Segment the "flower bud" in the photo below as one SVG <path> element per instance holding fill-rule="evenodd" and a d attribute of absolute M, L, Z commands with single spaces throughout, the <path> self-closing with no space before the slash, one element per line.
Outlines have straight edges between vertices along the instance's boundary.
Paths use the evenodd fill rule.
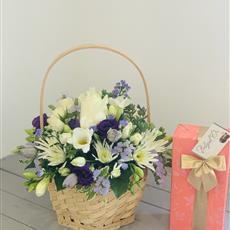
<path fill-rule="evenodd" d="M 112 115 L 114 117 L 118 120 L 123 112 L 123 109 L 119 108 L 118 106 L 110 105 L 109 108 L 109 115 Z"/>
<path fill-rule="evenodd" d="M 118 141 L 121 137 L 121 132 L 115 129 L 112 129 L 110 128 L 107 133 L 107 137 L 109 141 L 113 142 L 113 143 Z"/>
<path fill-rule="evenodd" d="M 60 142 L 63 144 L 65 144 L 70 140 L 72 136 L 71 133 L 62 133 L 59 138 L 60 138 Z"/>
<path fill-rule="evenodd" d="M 127 126 L 125 126 L 122 132 L 122 138 L 125 139 L 129 137 L 131 132 L 133 128 L 133 126 L 131 122 L 129 122 Z"/>
<path fill-rule="evenodd" d="M 134 143 L 134 145 L 138 145 L 142 139 L 143 138 L 141 134 L 140 133 L 136 133 L 130 137 L 130 141 Z"/>
<path fill-rule="evenodd" d="M 70 173 L 70 169 L 66 168 L 59 168 L 58 172 L 59 172 L 61 176 L 68 176 Z"/>
<path fill-rule="evenodd" d="M 38 176 L 36 174 L 34 171 L 25 171 L 24 173 L 23 171 L 23 176 L 24 178 L 30 180 L 28 179 L 32 179 Z"/>
<path fill-rule="evenodd" d="M 40 197 L 44 195 L 48 187 L 48 185 L 50 182 L 50 176 L 46 176 L 48 177 L 45 177 L 37 184 L 35 194 L 36 192 L 36 196 Z"/>
<path fill-rule="evenodd" d="M 77 157 L 75 158 L 71 161 L 72 166 L 73 165 L 79 167 L 83 167 L 86 163 L 86 161 L 84 157 Z"/>

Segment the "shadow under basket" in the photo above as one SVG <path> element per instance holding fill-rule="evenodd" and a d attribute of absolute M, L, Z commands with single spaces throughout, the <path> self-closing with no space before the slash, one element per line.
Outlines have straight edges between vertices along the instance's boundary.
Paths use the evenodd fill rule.
<path fill-rule="evenodd" d="M 140 200 L 141 200 L 145 183 L 144 179 L 140 184 L 141 188 L 136 186 L 134 190 L 134 194 L 132 194 L 128 191 L 119 198 L 116 198 L 113 192 L 111 190 L 108 195 L 104 196 L 96 195 L 93 199 L 87 200 L 86 194 L 78 192 L 74 189 L 65 189 L 57 192 L 55 184 L 53 183 L 50 184 L 48 190 L 49 188 L 50 197 L 54 211 L 56 212 L 59 224 L 63 225 L 70 228 L 77 230 L 113 230 L 118 229 L 122 226 L 127 225 L 135 221 L 135 210 Z"/>

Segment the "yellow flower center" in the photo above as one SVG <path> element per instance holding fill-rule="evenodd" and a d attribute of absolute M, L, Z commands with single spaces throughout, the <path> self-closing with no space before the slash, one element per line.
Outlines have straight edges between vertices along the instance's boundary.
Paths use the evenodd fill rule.
<path fill-rule="evenodd" d="M 83 137 L 77 141 L 77 144 L 84 145 L 88 144 L 88 138 L 84 137 Z"/>

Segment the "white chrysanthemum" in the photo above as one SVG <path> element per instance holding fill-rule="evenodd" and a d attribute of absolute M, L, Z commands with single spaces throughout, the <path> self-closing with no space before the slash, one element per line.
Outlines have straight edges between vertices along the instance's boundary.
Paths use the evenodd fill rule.
<path fill-rule="evenodd" d="M 110 146 L 105 142 L 102 144 L 101 142 L 97 142 L 95 145 L 95 148 L 97 153 L 97 157 L 94 157 L 98 160 L 103 163 L 108 163 L 112 161 L 117 158 L 118 155 L 113 156 L 111 150 Z"/>
<path fill-rule="evenodd" d="M 142 139 L 143 137 L 140 133 L 136 133 L 130 137 L 130 141 L 134 143 L 134 145 L 138 145 Z"/>
<path fill-rule="evenodd" d="M 165 146 L 168 142 L 167 141 L 163 139 L 159 140 L 155 140 L 158 135 L 159 135 L 159 131 L 156 129 L 155 129 L 151 131 L 147 131 L 144 135 L 143 139 L 142 139 L 140 144 L 136 149 L 133 155 L 133 158 L 139 166 L 143 168 L 145 167 L 149 168 L 154 171 L 155 171 L 154 166 L 153 168 L 153 163 L 158 161 L 158 159 L 156 157 L 159 155 L 156 153 L 162 152 L 165 150 Z"/>
<path fill-rule="evenodd" d="M 120 97 L 113 98 L 109 98 L 109 104 L 120 108 L 123 109 L 128 106 L 131 102 L 132 101 L 128 98 L 123 96 L 118 96 Z"/>
<path fill-rule="evenodd" d="M 92 138 L 93 132 L 93 130 L 92 129 L 84 128 L 75 128 L 73 131 L 73 133 L 72 138 L 67 142 L 73 145 L 75 149 L 82 149 L 83 152 L 86 153 L 90 150 L 90 146 Z"/>
<path fill-rule="evenodd" d="M 54 166 L 58 165 L 64 162 L 66 158 L 66 156 L 64 152 L 60 146 L 56 144 L 59 142 L 54 138 L 46 138 L 46 140 L 41 140 L 36 142 L 37 145 L 36 146 L 37 149 L 42 150 L 42 152 L 38 153 L 38 158 L 41 159 L 47 159 L 49 162 L 49 164 L 47 165 Z"/>
<path fill-rule="evenodd" d="M 50 116 L 54 116 L 60 119 L 60 118 L 64 117 L 66 113 L 66 109 L 63 107 L 59 106 L 57 107 L 52 111 L 52 115 Z"/>
<path fill-rule="evenodd" d="M 107 106 L 108 102 L 108 98 L 106 95 L 102 100 L 101 96 L 101 92 L 97 92 L 95 88 L 91 88 L 85 93 L 80 95 L 78 99 L 81 110 L 80 113 L 80 124 L 82 128 L 88 128 L 96 125 L 101 121 L 105 119 L 108 112 Z"/>

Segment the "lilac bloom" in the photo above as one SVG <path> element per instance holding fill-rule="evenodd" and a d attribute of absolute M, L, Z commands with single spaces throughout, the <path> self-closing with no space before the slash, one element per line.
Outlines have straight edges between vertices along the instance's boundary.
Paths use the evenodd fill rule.
<path fill-rule="evenodd" d="M 37 172 L 36 173 L 38 177 L 39 177 L 43 176 L 44 172 L 41 167 L 40 164 L 39 160 L 37 158 L 33 160 L 35 161 L 34 162 L 35 168 Z"/>
<path fill-rule="evenodd" d="M 41 137 L 42 135 L 42 129 L 38 128 L 37 130 L 36 128 L 35 135 L 37 137 Z"/>
<path fill-rule="evenodd" d="M 96 181 L 101 172 L 99 169 L 97 169 L 93 171 L 93 175 L 94 181 Z"/>
<path fill-rule="evenodd" d="M 95 184 L 94 192 L 104 196 L 108 194 L 110 189 L 110 183 L 109 179 L 100 176 L 100 178 L 99 176 Z"/>
<path fill-rule="evenodd" d="M 119 121 L 119 125 L 120 127 L 124 127 L 128 125 L 128 121 L 125 119 L 123 119 Z"/>

